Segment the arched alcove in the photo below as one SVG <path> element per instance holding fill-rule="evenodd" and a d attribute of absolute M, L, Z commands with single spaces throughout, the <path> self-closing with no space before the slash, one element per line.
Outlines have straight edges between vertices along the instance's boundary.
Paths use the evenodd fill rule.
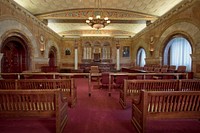
<path fill-rule="evenodd" d="M 57 62 L 57 51 L 55 47 L 53 45 L 50 49 L 48 57 L 49 57 L 49 66 L 51 67 L 52 66 L 56 66 Z"/>
<path fill-rule="evenodd" d="M 2 42 L 1 52 L 3 55 L 1 62 L 1 72 L 4 73 L 20 73 L 24 71 L 28 70 L 29 58 L 27 44 L 26 40 L 18 36 L 13 36 L 15 35 L 8 37 Z"/>

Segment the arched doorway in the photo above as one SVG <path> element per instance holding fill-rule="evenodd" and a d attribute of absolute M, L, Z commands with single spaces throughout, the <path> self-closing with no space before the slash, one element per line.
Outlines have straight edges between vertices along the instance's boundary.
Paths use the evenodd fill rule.
<path fill-rule="evenodd" d="M 1 72 L 4 73 L 20 73 L 26 70 L 28 70 L 28 51 L 26 43 L 23 39 L 17 36 L 10 36 L 12 37 L 8 37 L 2 44 L 1 53 L 3 53 L 3 56 L 1 62 Z"/>
<path fill-rule="evenodd" d="M 41 69 L 42 72 L 58 72 L 57 63 L 57 51 L 55 47 L 53 46 L 52 46 L 49 51 L 49 52 L 48 56 L 49 60 L 48 66 L 42 66 Z"/>
<path fill-rule="evenodd" d="M 56 66 L 57 62 L 56 63 L 57 57 L 56 58 L 57 50 L 56 49 L 53 45 L 50 49 L 49 54 L 49 65 L 50 67 L 55 66 Z"/>

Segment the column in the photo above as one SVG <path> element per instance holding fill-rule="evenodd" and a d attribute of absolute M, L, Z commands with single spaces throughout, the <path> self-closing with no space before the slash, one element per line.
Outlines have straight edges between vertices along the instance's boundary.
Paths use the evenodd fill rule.
<path fill-rule="evenodd" d="M 3 53 L 0 53 L 0 72 L 1 74 L 1 62 L 3 55 Z M 0 79 L 1 79 L 1 75 L 0 74 Z"/>
<path fill-rule="evenodd" d="M 75 53 L 74 51 L 75 55 L 74 58 L 75 56 L 74 61 L 75 64 L 74 69 L 77 70 L 78 68 L 78 44 L 76 40 L 75 41 L 74 47 L 75 51 Z"/>
<path fill-rule="evenodd" d="M 117 51 L 116 50 L 117 55 L 116 58 L 117 68 L 115 69 L 120 70 L 120 48 L 119 41 L 116 45 Z"/>

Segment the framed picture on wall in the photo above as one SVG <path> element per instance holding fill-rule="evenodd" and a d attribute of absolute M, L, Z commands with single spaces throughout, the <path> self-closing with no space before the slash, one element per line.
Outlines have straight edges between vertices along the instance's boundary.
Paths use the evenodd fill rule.
<path fill-rule="evenodd" d="M 128 46 L 123 46 L 123 52 L 122 50 L 123 54 L 122 52 L 123 57 L 129 57 L 130 55 L 130 47 Z"/>
<path fill-rule="evenodd" d="M 65 51 L 65 55 L 71 55 L 71 53 L 70 49 L 66 49 Z"/>

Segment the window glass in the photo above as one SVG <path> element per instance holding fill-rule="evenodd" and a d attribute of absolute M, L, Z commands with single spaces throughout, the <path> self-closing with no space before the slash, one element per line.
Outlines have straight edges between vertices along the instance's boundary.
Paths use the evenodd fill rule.
<path fill-rule="evenodd" d="M 192 61 L 191 59 L 192 49 L 190 44 L 187 39 L 186 39 L 182 37 L 178 37 L 171 39 L 166 46 L 164 52 L 164 65 L 175 65 L 177 69 L 178 66 L 186 66 L 186 71 L 191 71 L 191 65 Z"/>
<path fill-rule="evenodd" d="M 145 50 L 142 48 L 140 48 L 137 53 L 137 58 L 136 62 L 137 66 L 143 67 L 146 63 L 145 61 L 146 55 Z"/>

